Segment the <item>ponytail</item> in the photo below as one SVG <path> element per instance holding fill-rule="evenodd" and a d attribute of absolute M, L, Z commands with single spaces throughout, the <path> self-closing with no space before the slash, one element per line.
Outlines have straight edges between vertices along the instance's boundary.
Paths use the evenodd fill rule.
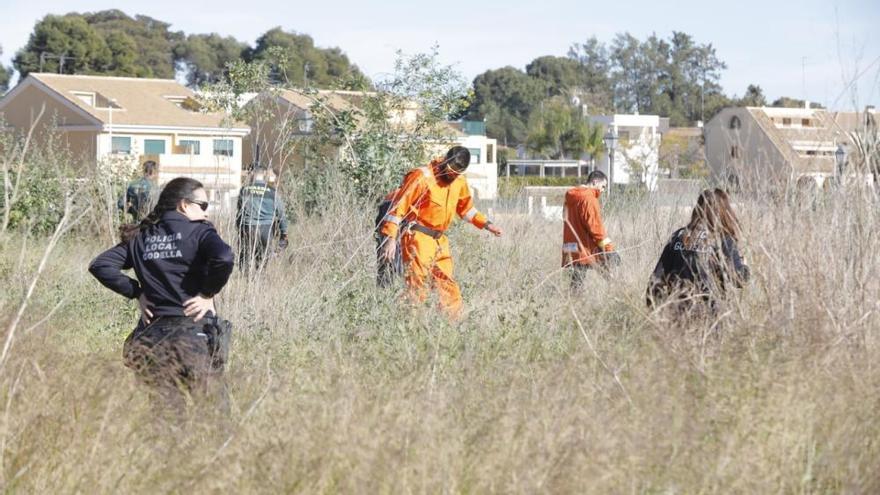
<path fill-rule="evenodd" d="M 139 224 L 125 224 L 120 227 L 119 232 L 122 243 L 128 243 L 133 239 L 142 231 L 156 225 L 167 211 L 175 211 L 180 201 L 187 199 L 193 199 L 192 195 L 195 190 L 203 188 L 202 183 L 194 179 L 183 177 L 178 177 L 167 183 L 163 189 L 155 206 L 149 214 Z"/>

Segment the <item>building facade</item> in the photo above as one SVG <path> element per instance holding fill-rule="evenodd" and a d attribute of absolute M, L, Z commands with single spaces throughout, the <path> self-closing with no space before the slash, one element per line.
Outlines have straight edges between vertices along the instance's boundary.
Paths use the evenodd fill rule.
<path fill-rule="evenodd" d="M 345 115 L 355 119 L 351 124 L 357 127 L 364 123 L 365 118 L 360 110 L 366 98 L 375 97 L 378 93 L 370 92 L 327 90 L 313 90 L 307 91 L 287 89 L 253 96 L 248 100 L 250 119 L 248 123 L 253 131 L 244 141 L 246 163 L 259 163 L 276 171 L 296 169 L 305 165 L 304 144 L 302 138 L 313 134 L 313 111 L 325 111 L 337 115 Z M 458 121 L 439 126 L 438 134 L 429 141 L 428 150 L 433 156 L 445 153 L 450 146 L 459 145 L 468 148 L 471 154 L 471 163 L 466 173 L 468 183 L 480 199 L 494 199 L 497 195 L 498 182 L 497 141 L 486 136 L 484 122 Z M 419 107 L 415 103 L 406 105 L 389 115 L 388 123 L 402 135 L 413 132 L 419 116 Z M 313 154 L 332 156 L 334 149 L 325 149 Z"/>
<path fill-rule="evenodd" d="M 50 132 L 58 136 L 79 163 L 89 166 L 101 163 L 110 164 L 121 172 L 137 169 L 144 161 L 153 160 L 159 164 L 160 184 L 178 176 L 193 177 L 205 185 L 210 200 L 219 205 L 230 206 L 241 185 L 242 155 L 242 138 L 250 132 L 246 125 L 228 122 L 224 114 L 200 112 L 191 90 L 173 80 L 31 73 L 0 100 L 0 113 L 8 128 L 23 134 L 33 127 L 37 136 Z"/>
<path fill-rule="evenodd" d="M 661 137 L 660 126 L 660 117 L 655 115 L 616 115 L 589 116 L 590 121 L 603 125 L 607 131 L 613 131 L 617 137 L 617 143 L 612 157 L 607 153 L 597 157 L 596 168 L 606 173 L 612 184 L 643 185 L 650 191 L 656 190 L 659 171 L 659 161 Z"/>
<path fill-rule="evenodd" d="M 748 191 L 779 190 L 793 184 L 805 177 L 810 177 L 821 184 L 826 178 L 836 175 L 836 164 L 835 153 L 840 146 L 847 147 L 851 145 L 849 138 L 826 110 L 806 108 L 744 107 L 723 109 L 704 126 L 705 154 L 713 178 L 719 182 L 724 182 Z"/>

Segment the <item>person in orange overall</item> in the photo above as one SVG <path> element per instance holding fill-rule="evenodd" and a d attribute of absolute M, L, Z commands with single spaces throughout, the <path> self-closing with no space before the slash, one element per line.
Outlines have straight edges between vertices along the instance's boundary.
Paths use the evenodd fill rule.
<path fill-rule="evenodd" d="M 608 183 L 606 175 L 597 169 L 588 175 L 586 184 L 575 187 L 566 192 L 563 213 L 564 226 L 563 231 L 562 266 L 571 269 L 571 286 L 573 290 L 582 287 L 587 271 L 600 266 L 616 265 L 620 264 L 620 258 L 606 232 L 600 212 L 599 196 L 606 190 Z"/>
<path fill-rule="evenodd" d="M 455 146 L 450 149 L 444 158 L 436 158 L 429 165 L 409 171 L 404 178 L 399 199 L 386 216 L 379 230 L 386 238 L 382 249 L 383 257 L 387 260 L 393 259 L 396 249 L 399 226 L 403 223 L 407 225 L 399 240 L 406 269 L 405 280 L 411 295 L 416 301 L 423 302 L 428 298 L 429 282 L 438 290 L 440 306 L 453 316 L 459 316 L 463 304 L 459 287 L 453 277 L 453 264 L 446 232 L 455 214 L 478 228 L 487 230 L 496 236 L 502 236 L 502 230 L 476 209 L 467 183 L 463 174 L 470 162 L 470 152 L 465 147 Z"/>

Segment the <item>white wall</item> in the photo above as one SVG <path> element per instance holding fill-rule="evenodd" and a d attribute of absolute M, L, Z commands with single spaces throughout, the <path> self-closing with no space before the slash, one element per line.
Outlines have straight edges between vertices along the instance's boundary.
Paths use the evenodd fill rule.
<path fill-rule="evenodd" d="M 659 173 L 659 153 L 661 138 L 659 131 L 660 119 L 657 115 L 610 115 L 589 117 L 592 122 L 604 125 L 607 131 L 612 128 L 617 132 L 618 136 L 624 133 L 628 134 L 628 143 L 619 139 L 614 155 L 614 169 L 611 173 L 607 153 L 597 158 L 596 163 L 597 168 L 609 175 L 614 184 L 635 184 L 644 183 L 648 189 L 652 191 L 656 190 Z"/>
<path fill-rule="evenodd" d="M 178 176 L 190 177 L 203 183 L 208 191 L 209 199 L 228 208 L 241 187 L 242 164 L 242 138 L 238 136 L 218 136 L 190 135 L 182 133 L 172 134 L 155 134 L 120 132 L 113 132 L 112 137 L 131 137 L 131 151 L 128 155 L 122 154 L 111 154 L 111 136 L 108 132 L 97 136 L 98 159 L 112 156 L 113 162 L 138 169 L 141 165 L 140 160 L 145 153 L 144 146 L 145 140 L 165 140 L 165 154 L 159 155 L 160 183 L 164 183 Z M 200 155 L 175 154 L 174 146 L 178 146 L 181 140 L 191 140 L 200 142 Z M 214 155 L 214 139 L 227 139 L 233 141 L 233 156 Z"/>
<path fill-rule="evenodd" d="M 493 199 L 497 196 L 498 180 L 497 149 L 497 141 L 485 136 L 472 135 L 459 137 L 456 144 L 472 149 L 481 149 L 479 164 L 473 157 L 466 174 L 469 186 L 476 191 L 478 197 L 482 199 Z M 490 157 L 487 153 L 490 147 L 493 149 Z"/>

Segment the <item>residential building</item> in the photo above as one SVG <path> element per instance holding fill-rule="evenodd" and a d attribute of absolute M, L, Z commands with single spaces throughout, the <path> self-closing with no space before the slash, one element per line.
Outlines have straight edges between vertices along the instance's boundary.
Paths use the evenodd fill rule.
<path fill-rule="evenodd" d="M 471 156 L 471 162 L 465 174 L 469 185 L 477 197 L 481 199 L 493 199 L 497 198 L 498 183 L 497 140 L 486 136 L 486 130 L 485 123 L 480 121 L 460 121 L 447 123 L 453 132 L 449 142 L 436 146 L 436 153 L 441 154 L 446 152 L 449 146 L 459 145 L 469 149 Z"/>
<path fill-rule="evenodd" d="M 329 90 L 280 90 L 267 92 L 249 99 L 247 105 L 260 105 L 248 122 L 253 131 L 245 140 L 244 145 L 246 159 L 249 163 L 258 162 L 277 171 L 283 169 L 305 165 L 306 156 L 303 152 L 304 143 L 300 138 L 312 134 L 313 111 L 326 110 L 340 116 L 345 114 L 354 120 L 350 123 L 359 127 L 366 119 L 359 110 L 365 99 L 377 94 L 372 92 Z M 498 173 L 496 157 L 497 153 L 497 141 L 485 136 L 485 126 L 483 122 L 460 121 L 445 123 L 428 148 L 432 154 L 444 154 L 451 145 L 462 145 L 471 151 L 471 164 L 466 173 L 467 181 L 480 199 L 494 199 L 497 194 Z M 403 133 L 409 132 L 418 119 L 419 107 L 414 102 L 389 116 L 389 123 Z M 326 156 L 334 151 L 328 149 L 319 154 Z"/>
<path fill-rule="evenodd" d="M 651 191 L 656 190 L 659 171 L 659 161 L 661 137 L 661 121 L 658 115 L 644 115 L 615 114 L 588 117 L 592 122 L 602 124 L 606 129 L 606 133 L 611 129 L 617 136 L 617 144 L 613 153 L 613 161 L 607 152 L 597 157 L 596 168 L 607 174 L 611 183 L 616 184 L 644 185 Z M 609 167 L 613 162 L 613 170 Z"/>
<path fill-rule="evenodd" d="M 242 138 L 250 132 L 246 125 L 228 122 L 224 114 L 200 112 L 191 90 L 173 80 L 31 73 L 0 100 L 0 112 L 8 127 L 18 132 L 27 132 L 40 114 L 43 119 L 36 124 L 42 133 L 51 128 L 68 147 L 75 158 L 85 164 L 108 163 L 123 170 L 134 170 L 147 160 L 155 160 L 159 165 L 161 183 L 178 176 L 188 176 L 201 181 L 207 188 L 210 201 L 228 206 L 241 187 Z"/>
<path fill-rule="evenodd" d="M 832 113 L 835 122 L 847 135 L 853 146 L 847 149 L 846 165 L 852 171 L 877 174 L 880 169 L 880 128 L 878 124 L 880 120 L 880 113 L 872 106 L 867 106 L 863 112 L 836 112 Z"/>
<path fill-rule="evenodd" d="M 802 177 L 812 177 L 820 183 L 826 178 L 834 175 L 836 170 L 835 153 L 839 146 L 850 146 L 850 140 L 828 111 L 822 109 L 804 108 L 742 107 L 724 109 L 709 121 L 704 128 L 705 154 L 713 177 L 750 191 L 777 190 L 796 183 Z"/>
<path fill-rule="evenodd" d="M 248 123 L 252 131 L 244 140 L 243 144 L 245 165 L 259 163 L 278 172 L 305 164 L 304 144 L 300 138 L 312 134 L 314 122 L 312 112 L 317 108 L 321 108 L 336 114 L 347 111 L 355 120 L 356 125 L 363 120 L 352 100 L 368 94 L 363 92 L 322 90 L 306 91 L 290 89 L 278 89 L 248 96 L 245 106 L 252 106 L 249 112 Z"/>

